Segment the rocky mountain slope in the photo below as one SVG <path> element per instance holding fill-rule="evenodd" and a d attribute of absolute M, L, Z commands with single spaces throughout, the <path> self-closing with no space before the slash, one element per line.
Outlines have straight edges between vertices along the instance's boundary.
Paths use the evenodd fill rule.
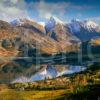
<path fill-rule="evenodd" d="M 72 51 L 70 50 L 74 51 L 76 50 L 77 52 L 78 48 L 78 44 L 77 40 L 75 40 L 71 34 L 67 31 L 65 27 L 63 28 L 65 29 L 60 28 L 63 26 L 59 24 L 55 26 L 54 32 L 48 33 L 46 36 L 45 29 L 42 25 L 41 25 L 33 21 L 32 21 L 25 19 L 21 20 L 21 19 L 18 21 L 12 21 L 11 24 L 7 22 L 3 21 L 0 21 L 0 31 L 1 35 L 0 36 L 1 46 L 0 46 L 2 53 L 5 49 L 5 54 L 7 57 L 6 51 L 13 52 L 12 50 L 14 50 L 15 53 L 10 56 L 18 56 L 23 52 L 25 52 L 31 49 L 37 49 L 42 53 L 46 54 L 50 54 L 57 53 L 63 51 L 65 52 Z M 54 34 L 57 35 L 57 40 L 54 40 L 56 39 L 51 37 L 54 37 Z M 71 49 L 73 44 L 74 48 L 73 50 Z M 71 42 L 74 41 L 76 42 Z M 61 35 L 62 34 L 64 35 Z"/>
<path fill-rule="evenodd" d="M 70 21 L 72 22 L 67 25 L 69 26 L 71 33 L 72 33 L 78 38 L 79 38 L 80 41 L 83 42 L 89 41 L 93 38 L 99 37 L 100 39 L 100 31 L 99 30 L 100 26 L 94 22 L 90 20 L 81 21 L 77 20 L 73 19 L 75 20 Z"/>

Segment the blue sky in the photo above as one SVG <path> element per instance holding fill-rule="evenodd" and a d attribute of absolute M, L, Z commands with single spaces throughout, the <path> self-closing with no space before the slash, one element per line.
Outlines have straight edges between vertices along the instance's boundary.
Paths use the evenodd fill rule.
<path fill-rule="evenodd" d="M 0 15 L 1 13 L 0 19 L 9 20 L 11 20 L 15 18 L 28 18 L 32 19 L 36 21 L 44 21 L 50 17 L 51 16 L 55 16 L 59 18 L 63 21 L 68 22 L 72 19 L 76 18 L 81 20 L 90 19 L 95 21 L 100 22 L 100 0 L 0 0 Z"/>
<path fill-rule="evenodd" d="M 49 17 L 51 15 L 56 16 L 62 20 L 64 21 L 68 21 L 75 18 L 83 20 L 88 19 L 99 20 L 100 14 L 100 0 L 25 0 L 25 1 L 28 5 L 32 5 L 31 4 L 34 3 L 33 5 L 38 4 L 38 5 L 37 7 L 29 6 L 28 11 L 30 16 L 34 19 L 38 18 L 39 17 L 38 21 L 39 20 L 44 20 L 44 18 L 48 16 Z M 39 5 L 40 9 L 38 9 L 38 7 Z"/>
<path fill-rule="evenodd" d="M 36 7 L 31 7 L 31 5 L 28 9 L 29 14 L 34 20 L 35 18 L 36 17 L 40 17 L 40 18 L 39 19 L 39 20 L 43 20 L 46 17 L 46 15 L 49 16 L 51 15 L 56 16 L 62 20 L 64 21 L 68 21 L 75 18 L 83 20 L 88 19 L 95 19 L 95 18 L 99 19 L 100 15 L 100 0 L 25 0 L 25 2 L 29 5 L 33 3 L 35 3 L 32 5 L 38 4 L 36 3 L 40 4 L 37 6 L 41 6 L 39 11 L 38 7 L 34 8 Z M 44 18 L 42 18 L 41 16 L 43 16 Z M 43 15 L 41 14 L 43 13 Z M 40 15 L 42 15 L 40 16 L 38 16 Z M 33 8 L 35 9 L 32 9 Z M 43 9 L 43 12 L 42 11 Z"/>

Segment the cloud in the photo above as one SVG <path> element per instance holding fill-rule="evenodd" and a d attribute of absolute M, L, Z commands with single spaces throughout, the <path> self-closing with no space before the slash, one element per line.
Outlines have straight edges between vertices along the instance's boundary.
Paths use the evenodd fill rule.
<path fill-rule="evenodd" d="M 38 18 L 48 18 L 53 15 L 63 16 L 65 12 L 65 8 L 69 6 L 71 4 L 66 2 L 58 3 L 60 2 L 56 3 L 51 3 L 45 2 L 41 0 L 40 2 L 31 3 L 27 6 L 32 9 L 34 10 L 32 11 L 36 10 L 38 13 Z"/>
<path fill-rule="evenodd" d="M 33 15 L 34 17 L 34 14 L 38 13 L 35 19 L 38 21 L 38 19 L 42 19 L 46 18 L 47 20 L 50 16 L 54 15 L 52 16 L 58 16 L 56 17 L 60 18 L 64 19 L 62 18 L 66 15 L 64 14 L 68 14 L 70 13 L 66 13 L 70 10 L 68 9 L 73 9 L 73 11 L 76 10 L 92 9 L 94 7 L 85 5 L 82 6 L 73 4 L 70 2 L 60 2 L 52 3 L 54 2 L 49 3 L 42 0 L 39 1 L 41 2 L 32 2 L 28 3 L 24 1 L 26 0 L 0 0 L 0 19 L 10 21 L 13 19 L 20 18 L 29 18 Z M 31 8 L 31 13 L 32 13 L 30 16 L 29 11 Z M 78 15 L 76 16 L 80 16 L 82 15 Z"/>
<path fill-rule="evenodd" d="M 94 18 L 90 18 L 88 19 L 96 22 L 100 22 L 100 17 L 96 17 Z"/>
<path fill-rule="evenodd" d="M 66 14 L 67 16 L 67 14 L 71 15 L 67 12 L 69 12 L 69 10 L 74 10 L 72 11 L 77 10 L 84 10 L 93 9 L 94 7 L 93 6 L 85 5 L 77 5 L 73 4 L 70 2 L 55 2 L 57 3 L 51 2 L 52 3 L 48 2 L 50 3 L 41 0 L 40 2 L 34 2 L 36 3 L 32 2 L 28 4 L 28 7 L 34 11 L 37 11 L 38 12 L 38 16 L 37 19 L 38 19 L 42 18 L 40 19 L 47 18 L 48 18 L 53 15 L 59 17 L 57 18 L 62 18 L 62 20 L 65 15 Z M 79 17 L 81 17 L 81 14 L 76 15 Z"/>
<path fill-rule="evenodd" d="M 25 10 L 26 2 L 25 4 L 24 0 L 0 0 L 0 19 L 2 20 L 11 21 L 13 19 L 20 18 L 24 18 L 29 17 L 26 8 Z"/>
<path fill-rule="evenodd" d="M 9 0 L 14 4 L 16 4 L 18 1 L 19 0 Z"/>

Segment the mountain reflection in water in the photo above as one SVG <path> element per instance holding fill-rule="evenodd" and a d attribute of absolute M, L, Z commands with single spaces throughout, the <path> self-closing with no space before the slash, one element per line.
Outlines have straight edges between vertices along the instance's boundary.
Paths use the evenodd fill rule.
<path fill-rule="evenodd" d="M 38 81 L 47 79 L 51 79 L 55 78 L 59 76 L 71 74 L 76 73 L 82 71 L 83 71 L 87 68 L 83 66 L 79 66 L 67 65 L 62 65 L 62 68 L 60 64 L 60 66 L 58 65 L 59 66 L 55 65 L 48 65 L 46 66 L 42 66 L 44 67 L 40 68 L 40 70 L 38 70 L 35 74 L 31 75 L 31 77 L 22 76 L 17 78 L 12 81 L 12 83 L 17 83 L 17 82 L 21 83 L 28 82 Z"/>

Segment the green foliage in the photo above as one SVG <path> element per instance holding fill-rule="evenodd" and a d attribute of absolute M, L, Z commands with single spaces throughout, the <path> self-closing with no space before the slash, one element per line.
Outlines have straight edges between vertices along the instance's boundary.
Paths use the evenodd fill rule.
<path fill-rule="evenodd" d="M 79 93 L 85 92 L 89 91 L 89 87 L 85 86 L 87 87 L 83 86 L 77 86 L 74 90 L 73 94 L 74 92 L 74 94 Z"/>

